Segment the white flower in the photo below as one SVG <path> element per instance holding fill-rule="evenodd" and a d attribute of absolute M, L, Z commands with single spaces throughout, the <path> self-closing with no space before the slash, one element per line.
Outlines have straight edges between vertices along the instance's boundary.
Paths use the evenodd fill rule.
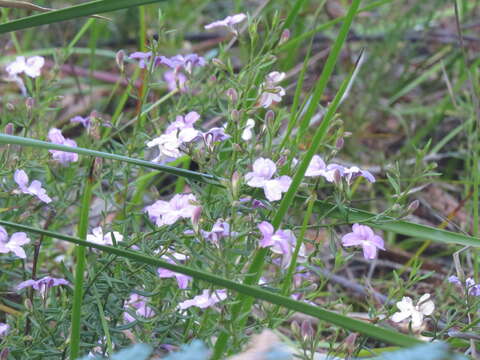
<path fill-rule="evenodd" d="M 254 119 L 249 118 L 243 131 L 241 137 L 244 141 L 249 141 L 253 137 L 253 133 L 252 129 L 255 127 L 255 123 Z"/>
<path fill-rule="evenodd" d="M 24 72 L 28 76 L 34 78 L 38 77 L 41 73 L 41 69 L 45 62 L 44 58 L 40 56 L 34 56 L 27 59 L 23 56 L 18 56 L 15 61 L 9 64 L 5 69 L 12 78 Z"/>
<path fill-rule="evenodd" d="M 205 29 L 210 29 L 218 27 L 224 27 L 228 28 L 231 32 L 238 36 L 238 32 L 234 26 L 246 20 L 247 16 L 243 13 L 239 13 L 231 16 L 227 16 L 225 19 L 216 21 L 211 23 L 204 26 Z"/>
<path fill-rule="evenodd" d="M 260 87 L 260 91 L 259 106 L 266 108 L 270 107 L 273 104 L 280 102 L 282 98 L 286 94 L 284 88 L 277 85 L 280 82 L 285 78 L 285 73 L 275 72 L 269 73 L 266 77 L 265 82 L 262 83 Z"/>
<path fill-rule="evenodd" d="M 117 242 L 123 241 L 123 235 L 122 235 L 118 232 L 110 232 L 104 235 L 102 227 L 97 227 L 92 230 L 92 234 L 88 234 L 87 237 L 87 241 L 97 244 L 104 245 L 113 245 L 113 238 L 114 238 L 116 242 Z"/>
<path fill-rule="evenodd" d="M 398 323 L 407 319 L 411 317 L 412 327 L 414 329 L 419 329 L 422 325 L 424 316 L 428 316 L 432 314 L 435 308 L 435 306 L 432 300 L 429 300 L 431 295 L 427 293 L 421 296 L 417 304 L 415 305 L 410 297 L 403 297 L 401 301 L 396 304 L 397 308 L 401 311 L 395 313 L 391 318 L 391 320 Z"/>

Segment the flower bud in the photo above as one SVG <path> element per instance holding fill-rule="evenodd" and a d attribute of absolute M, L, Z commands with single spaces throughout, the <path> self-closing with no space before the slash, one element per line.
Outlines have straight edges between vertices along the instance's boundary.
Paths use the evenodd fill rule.
<path fill-rule="evenodd" d="M 118 67 L 123 74 L 124 71 L 124 67 L 125 51 L 123 50 L 119 50 L 116 54 L 115 60 Z"/>
<path fill-rule="evenodd" d="M 406 209 L 407 214 L 412 214 L 418 209 L 419 205 L 419 200 L 414 200 L 408 205 L 407 210 Z"/>
<path fill-rule="evenodd" d="M 9 349 L 7 348 L 5 348 L 1 350 L 0 355 L 0 360 L 7 360 L 9 353 Z"/>
<path fill-rule="evenodd" d="M 27 311 L 32 312 L 33 310 L 33 305 L 30 299 L 28 298 L 26 298 L 24 302 L 24 305 L 27 310 Z"/>
<path fill-rule="evenodd" d="M 336 148 L 339 150 L 343 148 L 344 144 L 344 139 L 345 138 L 341 137 L 337 139 L 336 144 Z"/>
<path fill-rule="evenodd" d="M 293 320 L 295 321 L 292 321 L 291 325 L 290 325 L 292 333 L 296 337 L 300 335 L 300 327 L 297 321 Z"/>
<path fill-rule="evenodd" d="M 268 110 L 265 115 L 265 124 L 268 126 L 270 126 L 273 121 L 275 117 L 275 114 L 273 110 Z"/>
<path fill-rule="evenodd" d="M 229 97 L 230 101 L 234 104 L 236 104 L 238 100 L 238 94 L 236 90 L 232 88 L 230 88 L 226 91 L 226 95 Z"/>
<path fill-rule="evenodd" d="M 213 65 L 223 70 L 227 70 L 227 67 L 221 60 L 217 58 L 213 58 L 212 61 Z"/>
<path fill-rule="evenodd" d="M 238 199 L 239 195 L 240 185 L 241 178 L 240 174 L 236 171 L 232 174 L 231 182 L 232 186 L 233 199 L 235 200 Z"/>
<path fill-rule="evenodd" d="M 314 330 L 312 326 L 310 321 L 306 320 L 304 320 L 301 325 L 301 335 L 304 341 L 306 341 L 309 339 L 313 338 L 314 334 Z"/>
<path fill-rule="evenodd" d="M 26 109 L 30 111 L 33 107 L 35 103 L 35 101 L 32 97 L 28 97 L 25 102 Z"/>
<path fill-rule="evenodd" d="M 202 212 L 202 207 L 200 206 L 196 206 L 193 211 L 191 219 L 193 228 L 195 233 L 198 233 L 199 231 L 199 225 Z"/>
<path fill-rule="evenodd" d="M 284 29 L 280 37 L 279 44 L 280 45 L 284 44 L 285 43 L 289 40 L 291 34 L 289 29 Z"/>
<path fill-rule="evenodd" d="M 240 117 L 240 112 L 239 114 L 238 110 L 235 109 L 231 111 L 231 117 L 233 121 L 238 122 Z"/>
<path fill-rule="evenodd" d="M 11 103 L 8 102 L 6 105 L 7 110 L 9 111 L 13 111 L 15 110 L 15 106 Z"/>
<path fill-rule="evenodd" d="M 14 127 L 13 123 L 9 123 L 5 126 L 4 131 L 6 135 L 13 135 L 14 131 Z"/>

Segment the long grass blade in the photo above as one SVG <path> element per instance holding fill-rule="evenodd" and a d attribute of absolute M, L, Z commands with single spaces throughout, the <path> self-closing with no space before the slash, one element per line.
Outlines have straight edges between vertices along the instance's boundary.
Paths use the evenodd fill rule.
<path fill-rule="evenodd" d="M 223 287 L 254 298 L 266 301 L 270 303 L 282 306 L 288 309 L 312 316 L 316 318 L 352 331 L 357 332 L 393 345 L 408 347 L 422 342 L 412 337 L 394 331 L 389 329 L 362 322 L 343 315 L 301 302 L 292 299 L 263 289 L 261 287 L 241 284 L 213 274 L 208 273 L 185 266 L 173 264 L 154 257 L 147 256 L 135 251 L 126 250 L 116 247 L 102 245 L 85 241 L 75 237 L 41 229 L 34 228 L 27 226 L 6 221 L 0 220 L 0 225 L 35 234 L 42 234 L 51 238 L 62 240 L 82 246 L 100 250 L 106 253 L 133 260 L 141 263 L 163 268 L 190 276 L 198 280 L 202 280 L 219 287 Z"/>
<path fill-rule="evenodd" d="M 29 28 L 63 21 L 103 13 L 114 11 L 147 4 L 164 1 L 166 0 L 99 0 L 86 3 L 48 12 L 42 14 L 38 14 L 5 23 L 0 25 L 0 34 Z"/>
<path fill-rule="evenodd" d="M 175 167 L 154 163 L 149 161 L 132 158 L 125 156 L 109 153 L 77 147 L 71 147 L 55 144 L 49 142 L 12 135 L 0 134 L 0 144 L 12 144 L 37 148 L 59 150 L 67 152 L 71 152 L 83 155 L 98 157 L 108 159 L 116 160 L 140 166 L 157 170 L 178 176 L 181 176 L 189 179 L 221 186 L 219 178 L 213 175 L 206 174 Z"/>

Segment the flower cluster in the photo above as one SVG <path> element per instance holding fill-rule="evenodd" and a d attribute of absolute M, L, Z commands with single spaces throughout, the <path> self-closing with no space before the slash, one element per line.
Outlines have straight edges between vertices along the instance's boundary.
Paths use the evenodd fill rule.
<path fill-rule="evenodd" d="M 215 143 L 227 140 L 230 136 L 226 134 L 224 128 L 213 128 L 204 133 L 194 128 L 194 123 L 200 119 L 200 115 L 196 112 L 192 111 L 184 116 L 180 115 L 177 116 L 175 121 L 168 126 L 164 134 L 146 143 L 148 148 L 158 147 L 159 154 L 151 161 L 163 163 L 174 160 L 182 155 L 182 147 L 199 139 L 203 139 L 206 145 L 211 149 Z"/>
<path fill-rule="evenodd" d="M 47 276 L 41 279 L 37 280 L 32 279 L 24 281 L 17 285 L 17 290 L 21 290 L 27 287 L 32 287 L 34 290 L 39 291 L 42 297 L 45 298 L 47 291 L 51 288 L 56 286 L 65 285 L 71 285 L 68 281 L 62 278 L 55 278 Z"/>
<path fill-rule="evenodd" d="M 473 278 L 469 277 L 465 280 L 465 284 L 464 284 L 468 295 L 473 296 L 480 296 L 480 283 L 477 284 Z M 449 282 L 454 284 L 458 286 L 463 286 L 462 282 L 460 280 L 457 276 L 451 275 L 448 279 Z"/>
<path fill-rule="evenodd" d="M 70 147 L 78 147 L 75 141 L 64 137 L 59 129 L 55 128 L 49 129 L 48 137 L 51 142 L 58 145 L 62 145 Z M 53 159 L 63 165 L 66 165 L 71 162 L 78 162 L 78 154 L 74 153 L 66 152 L 58 150 L 48 150 L 52 155 Z"/>
<path fill-rule="evenodd" d="M 9 238 L 7 231 L 0 225 L 0 253 L 8 253 L 12 252 L 18 257 L 24 259 L 26 258 L 26 253 L 22 247 L 30 242 L 30 240 L 24 232 L 19 232 L 13 233 Z"/>
<path fill-rule="evenodd" d="M 31 195 L 37 197 L 41 201 L 49 204 L 52 200 L 47 194 L 40 181 L 34 179 L 29 185 L 29 180 L 28 176 L 24 170 L 17 169 L 14 174 L 14 179 L 19 187 L 18 191 L 24 194 Z"/>
<path fill-rule="evenodd" d="M 200 230 L 200 232 L 203 238 L 208 241 L 217 246 L 219 245 L 219 240 L 230 237 L 234 237 L 238 235 L 238 232 L 231 231 L 229 223 L 219 218 L 214 224 L 211 231 Z"/>
<path fill-rule="evenodd" d="M 327 165 L 320 156 L 314 155 L 306 171 L 305 176 L 310 177 L 316 177 L 321 176 L 325 178 L 328 182 L 338 182 L 341 177 L 344 177 L 349 184 L 357 177 L 361 176 L 368 180 L 369 182 L 374 183 L 376 178 L 367 170 L 363 170 L 356 166 L 349 167 L 345 167 L 341 165 L 332 163 L 332 164 Z"/>
<path fill-rule="evenodd" d="M 258 158 L 253 165 L 253 171 L 246 174 L 245 178 L 247 185 L 257 188 L 263 188 L 266 198 L 270 201 L 277 201 L 281 199 L 282 193 L 288 191 L 292 181 L 290 177 L 285 175 L 274 179 L 273 177 L 277 169 L 275 164 L 272 160 L 265 158 Z"/>

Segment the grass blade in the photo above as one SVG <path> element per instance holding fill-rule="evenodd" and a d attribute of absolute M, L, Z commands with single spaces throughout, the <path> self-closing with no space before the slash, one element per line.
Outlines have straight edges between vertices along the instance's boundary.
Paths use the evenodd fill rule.
<path fill-rule="evenodd" d="M 158 2 L 166 0 L 98 0 L 86 3 L 48 12 L 49 13 L 38 14 L 5 23 L 0 25 L 0 34 L 58 22 L 108 12 Z"/>
<path fill-rule="evenodd" d="M 88 242 L 75 237 L 41 229 L 38 229 L 27 226 L 6 221 L 0 220 L 0 225 L 5 226 L 35 234 L 40 234 L 86 247 L 97 249 L 107 253 L 140 262 L 146 264 L 161 267 L 176 272 L 181 273 L 217 286 L 227 288 L 247 296 L 266 301 L 270 303 L 282 306 L 288 309 L 312 316 L 320 320 L 328 322 L 349 330 L 380 340 L 393 345 L 408 347 L 422 342 L 421 341 L 395 331 L 359 321 L 346 316 L 322 309 L 318 306 L 314 306 L 265 290 L 260 287 L 238 283 L 219 276 L 180 265 L 176 265 L 162 260 L 158 258 L 150 257 L 134 251 L 126 250 L 116 247 L 107 246 Z"/>
<path fill-rule="evenodd" d="M 16 136 L 0 134 L 0 144 L 13 144 L 38 148 L 59 150 L 69 152 L 78 153 L 76 154 L 98 157 L 108 159 L 116 160 L 132 164 L 165 172 L 173 175 L 180 176 L 194 180 L 219 186 L 222 186 L 218 177 L 211 175 L 165 165 L 154 163 L 149 161 L 132 158 L 125 156 L 109 153 L 77 147 L 71 147 L 59 145 L 44 141 Z"/>

